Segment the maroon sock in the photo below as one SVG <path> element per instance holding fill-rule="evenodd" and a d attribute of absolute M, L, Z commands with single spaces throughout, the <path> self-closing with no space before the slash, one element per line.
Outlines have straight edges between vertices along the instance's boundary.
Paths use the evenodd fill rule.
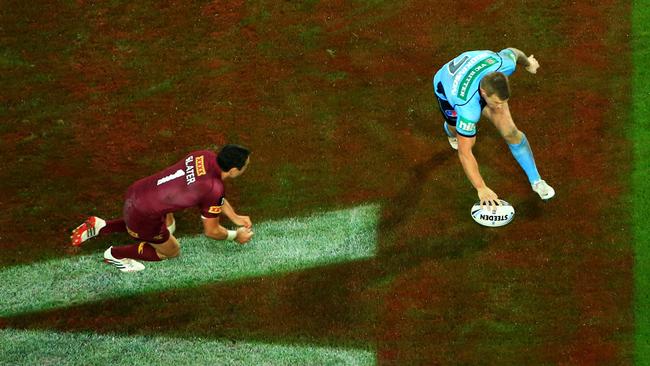
<path fill-rule="evenodd" d="M 106 226 L 105 226 L 101 229 L 99 233 L 100 235 L 104 235 L 117 232 L 127 232 L 127 230 L 125 222 L 123 219 L 118 219 L 114 220 L 110 220 L 106 221 Z"/>
<path fill-rule="evenodd" d="M 128 258 L 133 259 L 137 259 L 147 261 L 162 261 L 156 252 L 156 251 L 149 243 L 141 242 L 143 243 L 124 246 L 114 247 L 111 250 L 111 254 L 117 259 Z"/>

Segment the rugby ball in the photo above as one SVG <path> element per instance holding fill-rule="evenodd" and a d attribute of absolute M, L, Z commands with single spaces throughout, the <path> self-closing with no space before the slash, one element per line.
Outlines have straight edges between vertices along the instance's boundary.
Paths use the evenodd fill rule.
<path fill-rule="evenodd" d="M 514 207 L 504 200 L 499 200 L 499 205 L 495 207 L 495 211 L 488 209 L 484 210 L 481 208 L 480 201 L 474 204 L 471 209 L 471 215 L 474 221 L 481 225 L 489 227 L 501 227 L 511 222 L 514 217 L 515 212 Z"/>

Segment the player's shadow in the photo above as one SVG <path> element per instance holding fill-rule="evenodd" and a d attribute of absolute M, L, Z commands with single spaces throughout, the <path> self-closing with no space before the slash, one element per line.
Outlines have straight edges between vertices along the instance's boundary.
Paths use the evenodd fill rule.
<path fill-rule="evenodd" d="M 104 300 L 75 306 L 0 319 L 0 328 L 25 329 L 51 329 L 63 331 L 121 334 L 125 336 L 138 335 L 151 335 L 194 338 L 227 339 L 234 343 L 241 341 L 259 341 L 263 343 L 296 344 L 365 348 L 374 343 L 377 314 L 373 297 L 367 293 L 368 282 L 379 276 L 377 264 L 372 260 L 364 260 L 308 269 L 280 275 L 259 277 L 188 288 L 178 288 L 165 291 Z M 160 263 L 147 269 L 164 273 L 164 263 Z"/>
<path fill-rule="evenodd" d="M 431 184 L 431 176 L 435 173 L 437 168 L 444 164 L 453 154 L 446 150 L 435 153 L 428 159 L 410 169 L 410 177 L 398 193 L 388 199 L 381 216 L 379 227 L 380 231 L 390 230 L 397 226 L 401 225 L 410 216 L 414 214 L 413 208 L 422 198 L 422 193 L 425 186 Z"/>
<path fill-rule="evenodd" d="M 447 149 L 435 153 L 428 159 L 416 165 L 409 170 L 409 177 L 398 192 L 387 200 L 383 206 L 379 226 L 378 252 L 377 257 L 381 262 L 386 274 L 398 273 L 420 265 L 423 261 L 456 258 L 484 249 L 488 244 L 493 234 L 472 223 L 464 226 L 462 239 L 457 237 L 458 233 L 449 233 L 446 227 L 440 223 L 445 221 L 458 222 L 455 217 L 468 218 L 463 205 L 467 199 L 463 193 L 446 191 L 446 187 L 453 186 L 453 182 L 436 183 L 441 181 L 433 178 L 446 179 L 441 169 L 449 169 L 451 160 L 456 158 L 456 153 Z M 421 225 L 430 228 L 425 234 L 418 231 Z M 423 210 L 426 205 L 429 209 Z"/>

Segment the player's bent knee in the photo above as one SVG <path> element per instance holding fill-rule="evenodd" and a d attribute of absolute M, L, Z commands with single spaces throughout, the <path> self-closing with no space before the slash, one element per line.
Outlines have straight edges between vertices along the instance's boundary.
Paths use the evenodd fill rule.
<path fill-rule="evenodd" d="M 176 257 L 180 255 L 180 246 L 176 240 L 172 238 L 163 244 L 151 244 L 155 248 L 159 258 L 165 260 L 163 259 L 168 259 Z"/>
<path fill-rule="evenodd" d="M 180 255 L 180 248 L 176 248 L 175 250 L 164 250 L 166 251 L 157 250 L 158 257 L 162 260 L 169 259 L 177 257 Z"/>
<path fill-rule="evenodd" d="M 175 258 L 179 256 L 180 254 L 180 249 L 179 249 L 174 252 L 167 255 L 167 259 Z"/>
<path fill-rule="evenodd" d="M 514 128 L 507 130 L 503 135 L 504 138 L 508 144 L 517 144 L 521 142 L 522 138 L 522 134 L 515 126 Z"/>
<path fill-rule="evenodd" d="M 177 244 L 167 250 L 165 254 L 166 254 L 168 258 L 171 258 L 178 257 L 180 254 L 181 249 L 179 245 Z"/>

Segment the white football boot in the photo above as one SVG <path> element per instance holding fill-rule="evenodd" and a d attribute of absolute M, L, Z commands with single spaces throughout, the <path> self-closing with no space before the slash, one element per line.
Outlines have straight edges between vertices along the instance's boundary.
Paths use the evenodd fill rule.
<path fill-rule="evenodd" d="M 554 197 L 555 193 L 554 189 L 550 186 L 543 180 L 539 180 L 531 185 L 533 190 L 534 191 L 539 195 L 542 200 L 546 200 L 550 199 Z"/>
<path fill-rule="evenodd" d="M 116 267 L 123 272 L 135 272 L 140 271 L 145 269 L 145 266 L 141 263 L 133 259 L 127 258 L 118 259 L 114 257 L 111 252 L 112 246 L 104 252 L 104 262 L 112 265 Z"/>
<path fill-rule="evenodd" d="M 449 137 L 448 135 L 448 141 L 453 150 L 458 150 L 458 141 L 457 137 Z"/>
<path fill-rule="evenodd" d="M 98 217 L 91 216 L 83 223 L 73 230 L 71 237 L 71 242 L 72 246 L 79 246 L 85 241 L 94 237 L 98 235 L 101 229 L 106 226 L 106 221 Z"/>

